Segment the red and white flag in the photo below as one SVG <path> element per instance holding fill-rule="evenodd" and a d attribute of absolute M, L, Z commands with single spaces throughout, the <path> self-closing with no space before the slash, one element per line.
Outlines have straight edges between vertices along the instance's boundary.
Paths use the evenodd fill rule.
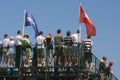
<path fill-rule="evenodd" d="M 80 7 L 80 15 L 79 22 L 81 23 L 85 23 L 86 26 L 87 36 L 96 36 L 96 27 L 95 26 L 86 13 L 81 4 Z"/>

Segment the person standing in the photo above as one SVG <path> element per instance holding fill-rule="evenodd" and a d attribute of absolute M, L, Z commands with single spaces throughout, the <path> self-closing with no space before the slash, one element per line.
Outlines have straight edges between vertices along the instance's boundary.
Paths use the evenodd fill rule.
<path fill-rule="evenodd" d="M 99 70 L 101 78 L 101 80 L 105 80 L 106 78 L 106 65 L 107 57 L 105 56 L 103 56 L 101 62 L 100 60 Z"/>
<path fill-rule="evenodd" d="M 57 29 L 57 33 L 54 37 L 54 42 L 55 48 L 54 61 L 54 65 L 57 66 L 57 65 L 62 63 L 62 65 L 64 60 L 63 59 L 63 42 L 64 40 L 62 35 L 61 34 L 61 29 Z"/>
<path fill-rule="evenodd" d="M 84 40 L 84 63 L 87 70 L 89 71 L 90 67 L 91 67 L 92 59 L 92 51 L 93 41 L 91 40 L 91 36 L 87 36 L 87 39 Z"/>
<path fill-rule="evenodd" d="M 54 54 L 54 74 L 55 76 L 58 75 L 58 69 L 59 67 L 57 66 L 61 66 L 61 68 L 63 64 L 64 66 L 64 62 L 63 49 L 63 41 L 64 41 L 63 37 L 61 33 L 61 29 L 57 29 L 57 33 L 54 37 L 55 53 Z"/>
<path fill-rule="evenodd" d="M 52 59 L 53 53 L 53 45 L 52 34 L 50 32 L 46 37 L 45 41 L 46 51 L 47 63 L 48 66 L 51 66 Z"/>
<path fill-rule="evenodd" d="M 65 51 L 64 49 L 65 62 L 65 66 L 71 66 L 72 64 L 72 49 L 73 41 L 71 36 L 71 32 L 69 31 L 66 32 L 66 37 L 64 37 L 64 43 Z"/>
<path fill-rule="evenodd" d="M 75 63 L 77 66 L 78 62 L 78 54 L 80 57 L 80 52 L 81 46 L 80 48 L 82 41 L 82 35 L 80 33 L 79 28 L 76 33 L 72 35 L 73 44 L 72 49 L 73 53 L 72 51 L 73 56 L 73 60 L 77 60 L 77 62 Z"/>
<path fill-rule="evenodd" d="M 1 66 L 2 56 L 2 41 L 0 39 L 0 64 Z"/>
<path fill-rule="evenodd" d="M 45 57 L 44 59 L 45 55 L 44 57 L 44 52 L 45 38 L 43 37 L 43 33 L 44 32 L 40 31 L 38 36 L 36 37 L 37 51 L 37 66 L 41 66 L 45 65 L 41 62 L 45 61 Z"/>
<path fill-rule="evenodd" d="M 22 62 L 22 42 L 23 40 L 22 33 L 19 29 L 17 32 L 16 40 L 15 45 L 16 43 L 16 50 L 15 63 L 15 67 L 19 68 L 20 66 L 21 68 Z"/>
<path fill-rule="evenodd" d="M 108 79 L 112 79 L 112 75 L 110 74 L 113 74 L 113 71 L 111 67 L 113 66 L 113 62 L 111 60 L 108 65 L 106 67 L 106 71 Z"/>
<path fill-rule="evenodd" d="M 4 39 L 2 43 L 3 43 L 2 47 L 3 45 L 2 54 L 2 64 L 5 68 L 7 66 L 7 62 L 8 60 L 7 56 L 8 48 L 9 38 L 7 34 L 5 34 L 4 37 Z"/>
<path fill-rule="evenodd" d="M 15 61 L 14 63 L 15 59 L 15 43 L 13 35 L 12 37 L 11 35 L 10 40 L 8 44 L 9 47 L 7 55 L 8 55 L 8 67 L 12 68 L 16 66 L 13 65 L 15 65 Z"/>
<path fill-rule="evenodd" d="M 31 44 L 29 40 L 29 35 L 26 34 L 26 36 L 25 34 L 22 42 L 23 50 L 23 54 L 24 58 L 23 56 L 24 64 L 24 66 L 30 66 L 30 61 L 29 63 L 30 59 L 30 55 L 31 49 Z"/>

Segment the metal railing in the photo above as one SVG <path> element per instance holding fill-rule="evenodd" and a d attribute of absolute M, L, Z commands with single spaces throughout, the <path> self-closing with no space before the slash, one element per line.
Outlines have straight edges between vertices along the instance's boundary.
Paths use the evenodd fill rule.
<path fill-rule="evenodd" d="M 39 67 L 36 65 L 34 65 L 35 62 L 34 58 L 35 60 L 37 55 L 38 54 L 34 54 L 32 50 L 31 54 L 32 53 L 35 55 L 32 58 L 32 63 L 33 65 L 28 67 L 21 66 L 19 69 L 14 67 L 12 68 L 8 68 L 10 67 L 5 68 L 1 67 L 0 70 L 0 79 L 12 77 L 18 77 L 19 80 L 30 80 L 28 79 L 37 80 L 35 79 L 42 80 L 40 79 L 45 80 L 57 80 L 55 79 L 64 80 L 68 79 L 73 80 L 101 80 L 101 78 L 99 70 L 100 61 L 93 53 L 92 56 L 92 69 L 89 71 L 88 72 L 85 68 L 84 59 L 84 47 L 82 43 L 78 48 L 78 54 L 79 52 L 78 59 L 78 65 L 76 66 L 63 66 L 62 65 L 63 69 L 59 69 L 62 67 L 60 66 L 55 66 L 53 61 L 52 63 L 54 64 L 51 66 L 49 66 L 47 65 L 43 67 Z M 107 80 L 118 80 L 118 78 L 113 74 L 111 74 L 108 78 Z M 46 55 L 46 49 L 44 49 Z M 32 49 L 33 51 L 33 47 L 32 45 Z M 53 52 L 54 54 L 54 50 L 53 48 Z M 53 60 L 54 62 L 54 59 Z M 55 70 L 56 69 L 58 70 Z"/>

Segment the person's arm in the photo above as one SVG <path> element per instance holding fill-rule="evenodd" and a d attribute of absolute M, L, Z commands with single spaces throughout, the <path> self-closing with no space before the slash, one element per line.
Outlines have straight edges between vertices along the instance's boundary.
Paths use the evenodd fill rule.
<path fill-rule="evenodd" d="M 113 74 L 113 70 L 108 71 L 111 73 L 109 74 Z"/>

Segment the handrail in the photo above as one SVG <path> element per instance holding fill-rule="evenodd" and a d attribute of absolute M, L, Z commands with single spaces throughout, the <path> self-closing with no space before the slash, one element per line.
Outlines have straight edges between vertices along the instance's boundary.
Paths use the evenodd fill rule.
<path fill-rule="evenodd" d="M 84 60 L 83 57 L 84 55 L 83 54 L 84 54 L 84 45 L 83 44 L 80 44 L 79 49 L 78 49 L 78 53 L 80 53 L 78 57 L 78 62 L 79 62 L 79 64 L 78 67 L 76 67 L 78 69 L 78 72 L 77 72 L 78 73 L 77 76 L 78 78 L 82 78 L 83 76 L 82 74 L 86 75 L 86 73 L 83 72 L 87 72 L 87 76 L 89 76 L 90 77 L 91 76 L 91 77 L 95 77 L 95 80 L 97 78 L 97 80 L 100 80 L 100 77 L 95 77 L 95 74 L 96 76 L 100 76 L 100 72 L 99 72 L 99 64 L 100 64 L 100 60 L 94 54 L 92 54 L 92 63 L 94 67 L 94 68 L 92 71 L 88 72 L 84 69 Z M 112 80 L 120 80 L 114 74 L 112 74 L 109 77 Z M 32 69 L 32 68 L 40 68 L 40 67 L 35 67 L 34 65 L 33 67 L 27 67 Z M 20 67 L 20 69 L 24 68 L 24 69 L 27 69 L 25 67 L 22 66 L 22 67 Z M 46 76 L 49 76 L 49 72 L 48 71 Z M 36 46 L 36 45 L 33 45 L 31 46 L 32 47 L 32 50 L 34 46 Z M 42 68 L 46 68 L 47 67 L 48 68 L 48 66 L 46 66 Z M 55 68 L 56 66 L 53 66 L 51 68 Z M 54 51 L 54 47 L 53 47 L 53 51 Z M 46 49 L 43 50 L 46 51 Z M 2 68 L 0 68 L 0 71 Z M 34 52 L 32 51 L 32 53 Z M 82 67 L 80 65 L 82 65 Z M 67 67 L 64 67 L 67 68 Z M 46 53 L 46 52 L 45 52 Z M 74 67 L 74 66 L 73 66 Z M 49 67 L 50 68 L 50 67 Z M 72 67 L 71 68 L 72 68 Z M 72 72 L 71 73 L 72 73 Z M 74 72 L 73 72 L 74 73 Z M 0 75 L 1 76 L 1 75 Z"/>

